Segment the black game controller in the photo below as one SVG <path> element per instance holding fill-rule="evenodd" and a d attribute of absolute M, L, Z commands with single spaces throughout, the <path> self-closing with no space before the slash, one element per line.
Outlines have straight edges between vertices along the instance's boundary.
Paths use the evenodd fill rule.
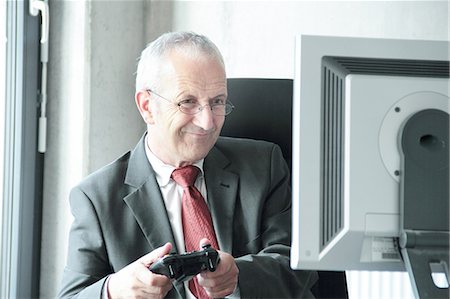
<path fill-rule="evenodd" d="M 208 244 L 202 247 L 203 251 L 196 251 L 184 254 L 172 254 L 159 259 L 148 268 L 154 273 L 164 275 L 179 282 L 183 282 L 188 280 L 202 271 L 207 270 L 214 272 L 220 260 L 218 252 Z"/>

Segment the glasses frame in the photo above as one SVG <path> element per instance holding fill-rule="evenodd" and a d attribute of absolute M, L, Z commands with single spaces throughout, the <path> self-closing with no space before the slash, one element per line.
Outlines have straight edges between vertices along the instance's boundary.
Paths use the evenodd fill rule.
<path fill-rule="evenodd" d="M 193 113 L 183 110 L 183 103 L 181 102 L 175 102 L 168 99 L 155 92 L 155 91 L 151 89 L 146 90 L 149 94 L 153 94 L 160 98 L 177 106 L 178 106 L 179 111 L 185 114 L 192 115 L 198 114 L 200 112 L 207 106 L 209 106 L 212 114 L 216 116 L 226 116 L 230 114 L 233 110 L 236 107 L 230 102 L 228 100 L 226 104 L 212 104 L 200 105 L 198 102 L 195 106 L 196 108 Z M 225 114 L 218 114 L 212 109 L 217 106 L 224 106 L 225 110 Z"/>

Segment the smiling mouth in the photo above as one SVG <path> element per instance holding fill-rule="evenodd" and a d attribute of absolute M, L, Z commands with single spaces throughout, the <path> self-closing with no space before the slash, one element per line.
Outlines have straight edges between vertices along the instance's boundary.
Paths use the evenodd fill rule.
<path fill-rule="evenodd" d="M 214 130 L 205 131 L 205 130 L 186 130 L 182 133 L 186 134 L 198 136 L 202 137 L 207 136 L 213 135 L 214 134 Z"/>
<path fill-rule="evenodd" d="M 199 137 L 207 137 L 212 135 L 212 132 L 184 132 L 187 134 Z"/>

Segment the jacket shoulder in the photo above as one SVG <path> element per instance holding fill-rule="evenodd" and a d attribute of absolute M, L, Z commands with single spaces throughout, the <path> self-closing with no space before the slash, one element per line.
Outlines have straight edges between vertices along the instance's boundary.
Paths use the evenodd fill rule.
<path fill-rule="evenodd" d="M 277 162 L 282 164 L 285 162 L 279 146 L 274 143 L 262 140 L 258 140 L 242 138 L 224 137 L 220 137 L 216 143 L 215 147 L 216 153 L 219 152 L 221 156 L 218 159 L 215 153 L 216 160 L 225 159 L 234 164 L 234 167 L 250 167 L 255 169 L 260 168 L 268 168 L 273 161 L 279 161 Z"/>
<path fill-rule="evenodd" d="M 271 150 L 277 144 L 267 141 L 263 140 L 259 140 L 247 138 L 226 137 L 220 136 L 216 143 L 216 147 L 220 149 L 254 149 L 267 150 Z"/>
<path fill-rule="evenodd" d="M 111 186 L 117 186 L 117 184 L 124 182 L 130 156 L 131 152 L 129 151 L 110 163 L 102 167 L 88 175 L 74 188 L 79 188 L 83 190 L 93 190 L 110 189 Z"/>

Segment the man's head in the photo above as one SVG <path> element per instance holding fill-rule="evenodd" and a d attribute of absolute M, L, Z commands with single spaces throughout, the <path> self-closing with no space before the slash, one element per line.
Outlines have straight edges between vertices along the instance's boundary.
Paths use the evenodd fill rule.
<path fill-rule="evenodd" d="M 223 108 L 227 98 L 226 74 L 223 59 L 217 47 L 206 37 L 192 33 L 179 32 L 164 34 L 152 43 L 143 51 L 138 67 L 136 83 L 136 103 L 148 129 L 148 144 L 153 153 L 165 163 L 177 166 L 191 164 L 205 157 L 216 141 L 219 135 L 225 119 Z M 188 105 L 194 105 L 196 109 L 190 110 L 182 109 Z M 210 108 L 218 104 L 213 110 Z"/>

